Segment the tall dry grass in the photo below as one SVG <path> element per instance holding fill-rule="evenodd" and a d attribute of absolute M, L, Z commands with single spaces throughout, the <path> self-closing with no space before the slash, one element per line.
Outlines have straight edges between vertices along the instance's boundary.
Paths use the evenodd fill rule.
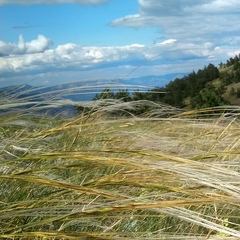
<path fill-rule="evenodd" d="M 240 207 L 240 157 L 239 121 L 238 116 L 240 111 L 239 107 L 223 107 L 182 113 L 178 110 L 165 105 L 142 101 L 130 103 L 107 101 L 98 101 L 84 104 L 93 109 L 74 118 L 66 119 L 57 116 L 41 115 L 35 113 L 36 109 L 46 107 L 37 103 L 26 110 L 18 107 L 29 103 L 29 99 L 23 99 L 20 103 L 17 98 L 8 99 L 3 98 L 0 108 L 10 110 L 1 112 L 0 131 L 0 185 L 0 239 L 236 239 L 240 238 Z M 131 114 L 113 118 L 112 111 L 121 110 L 125 113 L 144 104 L 151 104 L 155 108 L 140 118 Z M 59 105 L 58 101 L 50 100 L 47 107 Z M 171 114 L 166 119 L 166 112 Z"/>

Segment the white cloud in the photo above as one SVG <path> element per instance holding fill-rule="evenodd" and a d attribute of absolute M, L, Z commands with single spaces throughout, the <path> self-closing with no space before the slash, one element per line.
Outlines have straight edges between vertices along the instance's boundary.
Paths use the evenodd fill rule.
<path fill-rule="evenodd" d="M 31 42 L 26 43 L 26 52 L 29 53 L 35 53 L 42 52 L 49 48 L 52 44 L 51 40 L 42 35 L 38 35 L 38 38 L 35 40 L 29 41 Z"/>
<path fill-rule="evenodd" d="M 221 0 L 209 0 L 211 1 L 204 2 L 206 3 L 202 2 L 198 9 L 196 7 L 196 6 L 191 8 L 199 11 L 200 12 L 204 12 L 208 13 L 221 12 L 225 13 L 229 11 L 232 13 L 232 11 L 238 9 L 236 8 L 240 7 L 240 2 L 237 0 L 227 0 L 229 1 Z M 192 9 L 190 8 L 189 8 L 190 11 Z"/>
<path fill-rule="evenodd" d="M 159 44 L 159 45 L 163 45 L 172 44 L 176 42 L 178 40 L 174 39 L 168 39 L 160 43 Z"/>
<path fill-rule="evenodd" d="M 21 36 L 20 34 L 18 43 L 13 43 L 0 41 L 0 56 L 9 55 L 19 55 L 29 53 L 39 53 L 43 52 L 49 48 L 52 44 L 51 40 L 42 35 L 38 35 L 37 39 L 33 40 L 29 42 L 25 42 L 25 41 L 22 35 Z"/>
<path fill-rule="evenodd" d="M 110 1 L 108 0 L 0 0 L 0 5 L 15 4 L 29 5 L 32 4 L 60 4 L 67 3 L 74 4 L 91 5 L 95 5 L 104 3 Z"/>
<path fill-rule="evenodd" d="M 69 77 L 95 78 L 128 74 L 132 69 L 137 68 L 134 74 L 144 75 L 161 74 L 176 72 L 189 72 L 194 69 L 202 67 L 210 62 L 216 64 L 239 52 L 240 40 L 239 34 L 240 28 L 239 20 L 240 8 L 240 0 L 142 0 L 138 0 L 139 4 L 139 11 L 134 14 L 125 16 L 115 20 L 109 25 L 117 27 L 139 28 L 146 27 L 157 27 L 159 35 L 154 38 L 158 40 L 151 45 L 143 45 L 136 42 L 128 45 L 107 47 L 87 46 L 83 47 L 77 44 L 69 43 L 53 47 L 50 39 L 42 35 L 30 41 L 25 41 L 21 34 L 17 43 L 0 41 L 0 82 L 3 79 L 25 79 L 44 74 L 51 75 L 52 79 L 58 80 Z M 43 3 L 52 4 L 69 3 L 94 5 L 103 3 L 110 0 L 0 0 L 0 5 L 15 3 L 22 4 L 34 4 Z M 51 82 L 51 77 L 45 80 Z M 56 76 L 52 77 L 54 73 Z"/>
<path fill-rule="evenodd" d="M 186 43 L 170 38 L 155 44 L 149 45 L 144 45 L 136 43 L 130 45 L 105 47 L 97 46 L 82 46 L 72 43 L 68 43 L 51 48 L 51 40 L 41 34 L 37 38 L 26 42 L 21 34 L 17 43 L 11 43 L 0 41 L 0 83 L 3 84 L 3 81 L 10 83 L 12 81 L 15 85 L 17 81 L 24 82 L 28 79 L 40 77 L 40 82 L 48 81 L 50 83 L 66 80 L 70 81 L 77 80 L 77 75 L 81 78 L 88 79 L 110 78 L 123 77 L 131 73 L 134 68 L 138 70 L 132 72 L 135 74 L 130 77 L 135 77 L 143 75 L 165 74 L 176 72 L 190 72 L 194 69 L 197 69 L 202 67 L 210 62 L 216 64 L 227 59 L 229 55 L 237 51 L 227 50 L 220 46 L 207 41 L 204 43 Z"/>
<path fill-rule="evenodd" d="M 166 37 L 166 39 L 178 39 L 178 41 L 200 43 L 198 42 L 209 41 L 218 43 L 222 40 L 222 44 L 228 44 L 227 39 L 228 36 L 238 36 L 240 29 L 239 19 L 240 9 L 240 1 L 238 0 L 180 0 L 138 0 L 139 4 L 139 11 L 134 14 L 125 16 L 115 20 L 110 23 L 111 26 L 120 27 L 138 28 L 147 27 L 159 27 L 159 34 Z"/>
<path fill-rule="evenodd" d="M 225 62 L 230 56 L 232 57 L 239 52 L 240 40 L 239 34 L 240 30 L 239 16 L 240 14 L 240 0 L 234 0 L 176 0 L 138 0 L 139 4 L 139 10 L 135 14 L 124 16 L 111 22 L 109 26 L 120 27 L 137 28 L 154 27 L 158 28 L 158 37 L 153 40 L 156 46 L 164 48 L 166 54 L 162 55 L 166 61 L 162 66 L 168 65 L 168 61 L 172 60 L 172 68 L 177 72 L 180 68 L 184 69 L 189 68 L 190 62 L 186 63 L 191 58 L 192 69 L 201 68 L 200 58 L 202 65 L 206 65 L 210 62 L 217 65 L 221 62 Z M 144 52 L 150 57 L 158 51 L 150 51 L 150 50 Z M 185 63 L 181 62 L 185 57 Z M 179 64 L 175 65 L 176 59 Z M 164 53 L 160 50 L 160 54 Z M 196 56 L 195 61 L 193 56 Z M 170 68 L 167 69 L 171 72 Z"/>
<path fill-rule="evenodd" d="M 118 61 L 134 59 L 137 56 L 143 59 L 145 58 L 145 51 L 141 51 L 145 47 L 144 45 L 136 44 L 114 47 L 96 47 L 94 46 L 82 47 L 76 44 L 70 43 L 60 45 L 53 49 L 48 49 L 51 44 L 51 40 L 40 34 L 38 38 L 29 42 L 25 42 L 22 35 L 20 35 L 18 43 L 9 43 L 0 41 L 0 62 L 0 76 L 12 71 L 12 74 L 17 73 L 23 73 L 33 71 L 46 71 L 46 69 L 53 71 L 61 69 L 71 69 L 73 68 L 84 69 L 93 67 L 99 64 L 113 63 Z"/>
<path fill-rule="evenodd" d="M 198 58 L 204 58 L 206 59 L 217 54 L 223 54 L 220 47 L 216 48 L 210 43 L 206 42 L 204 46 L 195 44 L 185 44 L 179 43 L 174 39 L 169 39 L 159 43 L 148 46 L 136 43 L 130 45 L 105 47 L 87 46 L 83 47 L 77 44 L 69 43 L 57 46 L 57 47 L 50 50 L 51 40 L 40 34 L 38 38 L 29 42 L 25 42 L 22 35 L 20 35 L 18 43 L 8 43 L 1 41 L 0 44 L 0 53 L 5 56 L 0 57 L 0 78 L 17 75 L 21 76 L 30 74 L 66 71 L 80 71 L 78 72 L 94 69 L 103 69 L 128 65 L 132 66 L 165 64 L 169 62 L 186 60 Z"/>

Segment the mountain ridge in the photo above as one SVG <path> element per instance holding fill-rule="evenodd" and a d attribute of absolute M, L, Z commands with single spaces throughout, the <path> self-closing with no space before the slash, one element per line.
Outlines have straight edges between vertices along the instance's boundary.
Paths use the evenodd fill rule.
<path fill-rule="evenodd" d="M 94 81 L 94 80 L 87 82 L 88 84 L 84 81 L 69 82 L 60 84 L 53 85 L 37 86 L 33 86 L 29 84 L 19 85 L 14 85 L 0 88 L 0 96 L 10 96 L 20 99 L 27 98 L 31 100 L 36 100 L 40 101 L 44 100 L 45 96 L 54 98 L 59 99 L 68 99 L 74 101 L 89 101 L 93 99 L 97 93 L 101 92 L 105 87 L 110 87 L 115 91 L 129 87 L 135 90 L 141 88 L 144 90 L 149 90 L 153 87 L 166 85 L 166 84 L 177 76 L 182 76 L 186 73 L 170 73 L 172 74 L 158 75 L 149 75 L 141 77 L 129 78 L 120 78 L 112 80 L 100 80 Z"/>

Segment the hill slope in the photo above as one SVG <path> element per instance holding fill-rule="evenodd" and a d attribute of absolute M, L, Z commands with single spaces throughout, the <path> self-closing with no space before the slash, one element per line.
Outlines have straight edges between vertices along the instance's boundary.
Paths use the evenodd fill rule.
<path fill-rule="evenodd" d="M 121 90 L 117 93 L 111 92 L 111 89 L 106 89 L 104 93 L 97 95 L 95 99 L 106 98 L 124 99 L 125 101 L 148 100 L 165 103 L 179 108 L 190 109 L 195 109 L 219 106 L 228 104 L 233 105 L 240 105 L 240 55 L 230 59 L 225 63 L 220 63 L 218 68 L 211 63 L 202 69 L 200 69 L 196 72 L 194 71 L 187 75 L 181 78 L 176 78 L 168 83 L 165 87 L 157 87 L 146 92 L 135 91 L 131 94 L 127 92 L 122 92 Z"/>

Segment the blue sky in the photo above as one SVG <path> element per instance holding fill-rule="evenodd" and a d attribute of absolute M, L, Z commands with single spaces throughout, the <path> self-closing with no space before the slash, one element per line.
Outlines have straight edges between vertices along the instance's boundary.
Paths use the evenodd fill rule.
<path fill-rule="evenodd" d="M 240 9 L 240 0 L 121 0 L 0 0 L 0 86 L 27 83 L 34 85 L 45 84 L 53 84 L 80 80 L 107 79 L 123 78 L 132 72 L 131 77 L 137 77 L 151 75 L 163 75 L 173 73 L 189 73 L 193 70 L 201 68 L 209 63 L 217 64 L 240 52 L 240 23 L 239 19 Z"/>

